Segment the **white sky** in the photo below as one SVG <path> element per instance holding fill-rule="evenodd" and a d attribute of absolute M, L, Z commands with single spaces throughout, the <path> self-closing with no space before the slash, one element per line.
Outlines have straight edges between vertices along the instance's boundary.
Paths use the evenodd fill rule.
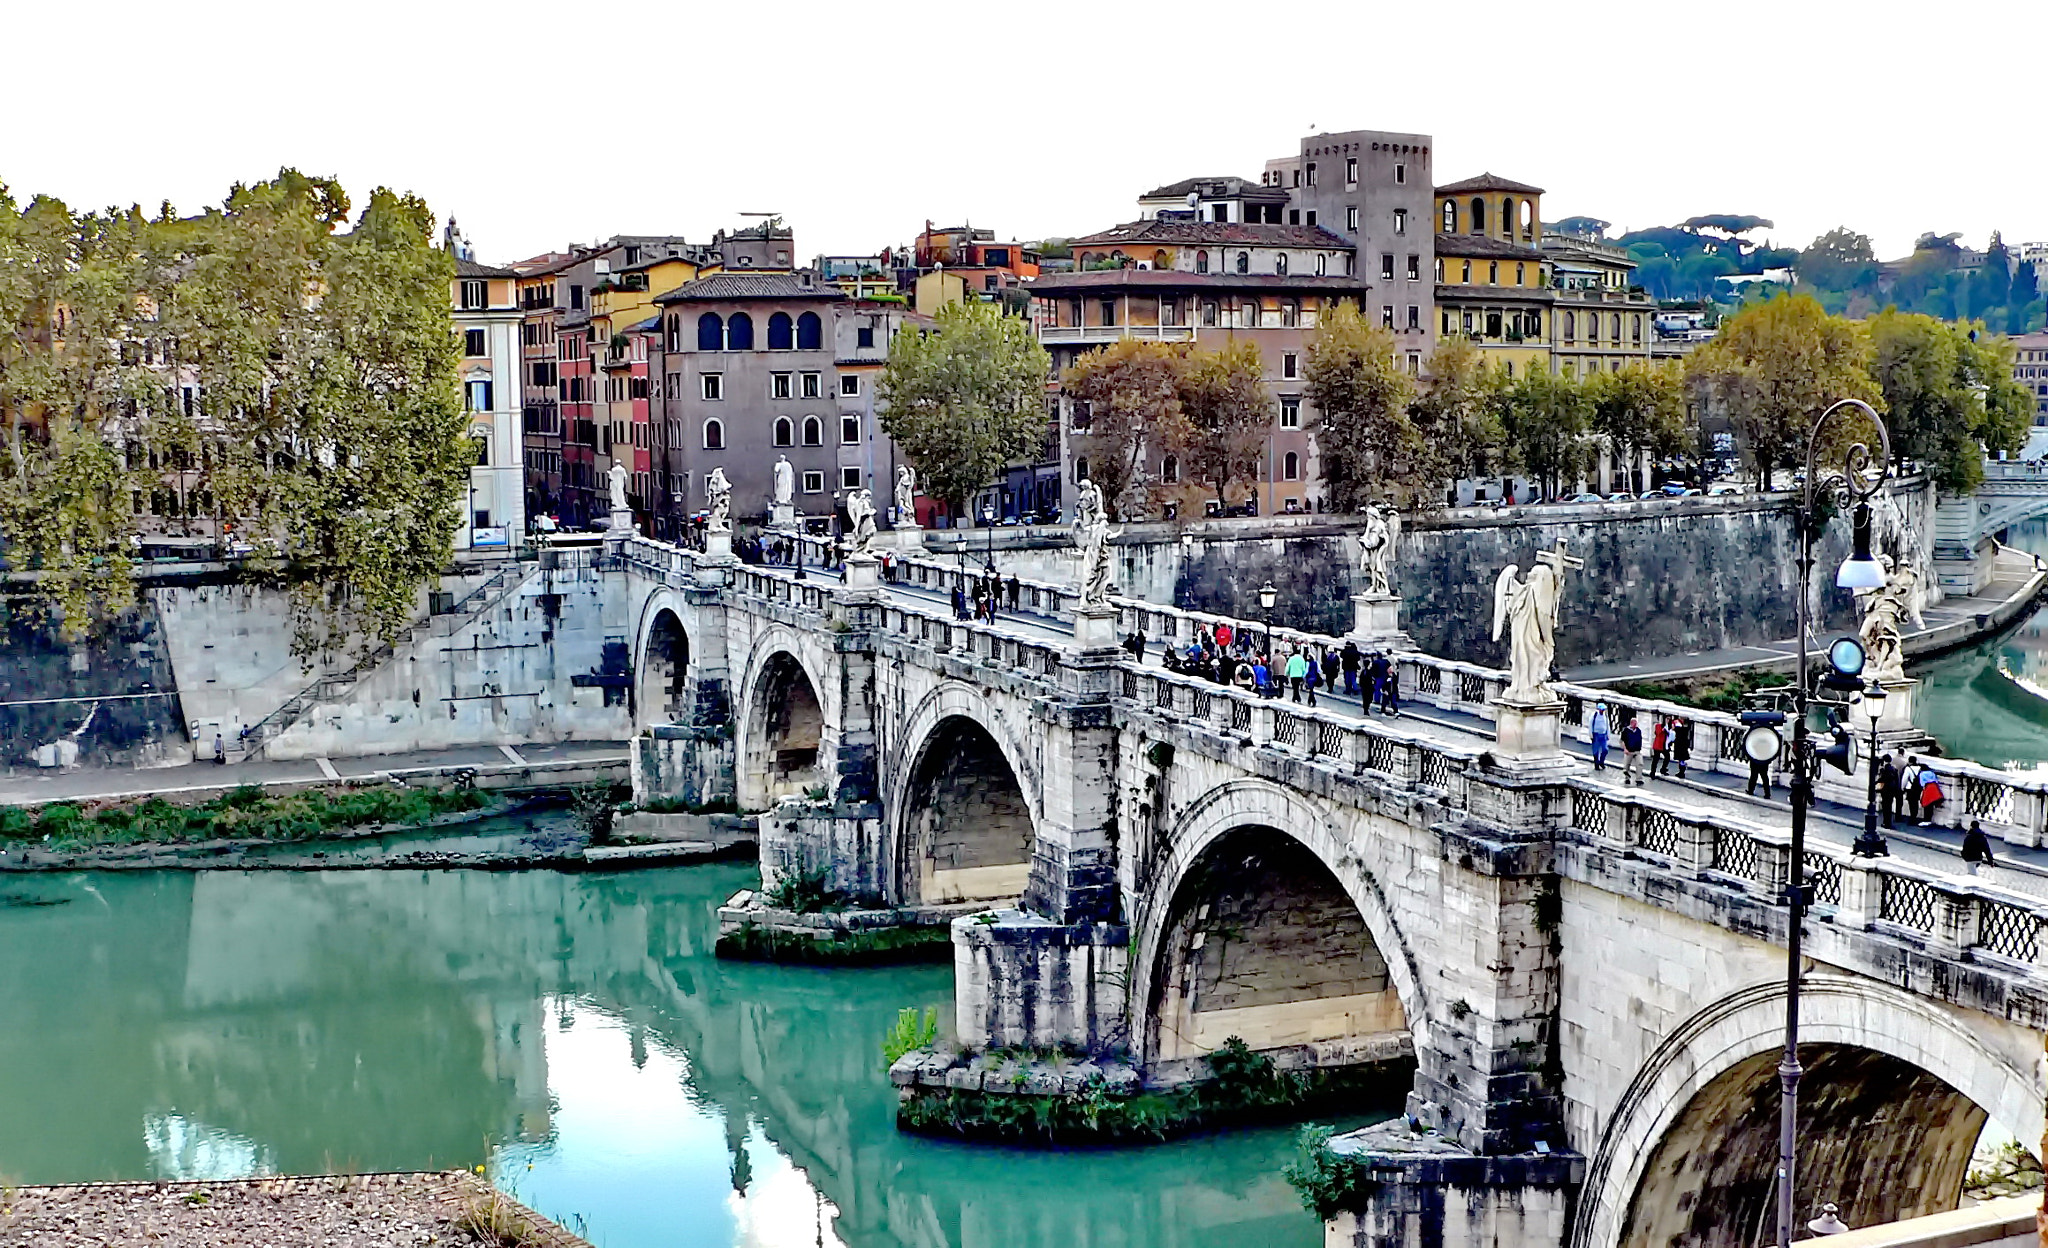
<path fill-rule="evenodd" d="M 339 7 L 222 0 L 111 0 L 90 11 L 10 0 L 0 8 L 10 110 L 0 175 L 19 201 L 45 191 L 79 207 L 170 200 L 188 212 L 286 164 L 341 178 L 357 204 L 378 183 L 417 192 L 460 221 L 485 261 L 501 262 L 617 233 L 681 233 L 696 242 L 750 210 L 781 211 L 796 231 L 799 255 L 870 251 L 910 240 L 924 220 L 975 223 L 1019 239 L 1087 232 L 1132 218 L 1140 191 L 1193 174 L 1256 174 L 1313 130 L 1386 129 L 1433 133 L 1439 181 L 1489 170 L 1546 187 L 1545 217 L 1590 213 L 1628 229 L 1708 213 L 1751 213 L 1775 220 L 1774 239 L 1794 247 L 1843 222 L 1872 236 L 1882 257 L 1902 255 L 1922 230 L 2048 241 L 2048 168 L 2039 141 L 2048 2 L 1992 0 L 1944 8 L 1892 0 L 1781 0 L 1768 4 L 1317 3 L 1270 6 L 1242 0 L 1057 0 L 1009 5 L 906 0 L 616 4 L 359 0 Z"/>

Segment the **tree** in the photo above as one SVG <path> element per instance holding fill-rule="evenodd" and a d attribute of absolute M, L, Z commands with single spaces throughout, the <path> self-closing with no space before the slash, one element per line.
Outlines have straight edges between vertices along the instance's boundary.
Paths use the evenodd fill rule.
<path fill-rule="evenodd" d="M 1399 364 L 1391 331 L 1367 324 L 1351 303 L 1341 303 L 1324 314 L 1306 353 L 1306 392 L 1316 412 L 1313 430 L 1321 456 L 1322 473 L 1330 502 L 1336 510 L 1351 511 L 1373 500 L 1409 498 L 1430 486 L 1428 448 L 1407 412 L 1414 386 Z"/>
<path fill-rule="evenodd" d="M 1722 410 L 1734 425 L 1741 447 L 1756 471 L 1760 488 L 1769 489 L 1773 469 L 1803 456 L 1809 429 L 1824 409 L 1842 398 L 1859 398 L 1881 408 L 1883 399 L 1867 370 L 1868 344 L 1854 324 L 1828 314 L 1813 297 L 1799 293 L 1749 305 L 1723 321 L 1716 337 L 1693 352 L 1686 361 L 1686 375 L 1710 409 Z"/>
<path fill-rule="evenodd" d="M 1674 365 L 1631 363 L 1620 370 L 1591 374 L 1585 384 L 1591 430 L 1605 437 L 1634 488 L 1634 466 L 1643 451 L 1658 456 L 1672 454 L 1688 446 L 1683 378 Z M 1649 488 L 1647 480 L 1639 488 Z"/>
<path fill-rule="evenodd" d="M 1062 377 L 1062 389 L 1076 404 L 1077 453 L 1086 452 L 1088 476 L 1100 488 L 1106 505 L 1119 520 L 1143 512 L 1154 501 L 1158 483 L 1151 462 L 1180 448 L 1187 440 L 1187 422 L 1181 399 L 1191 365 L 1187 351 L 1179 345 L 1124 337 L 1077 360 Z"/>
<path fill-rule="evenodd" d="M 1548 228 L 1555 232 L 1596 240 L 1604 239 L 1606 229 L 1611 228 L 1611 222 L 1594 217 L 1581 215 L 1566 218 L 1560 221 L 1550 224 Z"/>
<path fill-rule="evenodd" d="M 1494 394 L 1501 381 L 1499 373 L 1487 365 L 1477 347 L 1463 335 L 1442 338 L 1429 358 L 1419 390 L 1410 406 L 1410 417 L 1433 460 L 1431 478 L 1442 483 L 1461 476 L 1488 476 L 1498 471 L 1504 439 Z"/>
<path fill-rule="evenodd" d="M 1870 238 L 1842 225 L 1817 238 L 1799 255 L 1796 270 L 1800 280 L 1821 290 L 1837 292 L 1846 292 L 1876 287 L 1879 268 Z"/>
<path fill-rule="evenodd" d="M 1511 462 L 1536 481 L 1546 497 L 1558 494 L 1563 484 L 1582 475 L 1589 461 L 1588 433 L 1591 410 L 1586 388 L 1574 379 L 1534 370 L 1498 391 L 1495 398 Z"/>
<path fill-rule="evenodd" d="M 993 304 L 967 300 L 940 308 L 935 333 L 899 332 L 877 385 L 882 427 L 917 466 L 923 491 L 959 507 L 972 493 L 990 483 L 1009 463 L 1036 452 L 1046 434 L 1044 395 L 1052 363 L 1025 321 L 1003 316 Z"/>
<path fill-rule="evenodd" d="M 1274 407 L 1262 379 L 1262 361 L 1257 345 L 1240 339 L 1216 351 L 1196 351 L 1189 356 L 1182 380 L 1181 405 L 1185 414 L 1183 462 L 1189 477 L 1212 487 L 1220 506 L 1227 506 L 1229 490 L 1236 483 L 1255 479 L 1269 441 Z"/>
<path fill-rule="evenodd" d="M 1956 494 L 1972 489 L 1981 479 L 1985 450 L 2017 450 L 2024 442 L 2032 415 L 2031 395 L 2011 379 L 2011 346 L 1972 339 L 1971 328 L 1889 308 L 1866 324 L 1873 351 L 1872 372 L 1884 396 L 1892 453 L 1897 460 L 1921 460 L 1941 490 Z"/>
<path fill-rule="evenodd" d="M 1999 232 L 1994 231 L 1982 263 L 1969 282 L 1967 308 L 1969 316 L 1982 318 L 1994 310 L 2006 308 L 2013 294 L 2012 260 Z"/>

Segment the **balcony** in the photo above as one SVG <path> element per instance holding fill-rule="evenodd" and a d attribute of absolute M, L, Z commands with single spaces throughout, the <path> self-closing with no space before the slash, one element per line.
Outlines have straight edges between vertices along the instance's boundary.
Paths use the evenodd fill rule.
<path fill-rule="evenodd" d="M 1038 331 L 1040 344 L 1057 345 L 1105 344 L 1127 338 L 1135 338 L 1166 342 L 1191 342 L 1196 334 L 1194 326 L 1118 325 L 1114 326 L 1041 326 Z"/>

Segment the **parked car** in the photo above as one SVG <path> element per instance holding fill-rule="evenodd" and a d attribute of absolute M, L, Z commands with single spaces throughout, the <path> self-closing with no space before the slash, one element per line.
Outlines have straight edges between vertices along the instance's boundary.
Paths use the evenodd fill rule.
<path fill-rule="evenodd" d="M 1714 485 L 1708 492 L 1710 496 L 1722 496 L 1739 495 L 1746 492 L 1742 485 L 1724 484 Z"/>
<path fill-rule="evenodd" d="M 1634 501 L 1636 496 L 1630 492 L 1624 491 L 1617 491 L 1606 496 L 1606 501 L 1613 502 L 1619 502 Z"/>
<path fill-rule="evenodd" d="M 1563 501 L 1580 504 L 1604 502 L 1603 497 L 1597 493 L 1587 492 L 1575 495 Z"/>

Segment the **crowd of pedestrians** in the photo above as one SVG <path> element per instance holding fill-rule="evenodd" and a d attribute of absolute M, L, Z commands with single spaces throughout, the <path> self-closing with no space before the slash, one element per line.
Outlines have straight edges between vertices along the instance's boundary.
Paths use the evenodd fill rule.
<path fill-rule="evenodd" d="M 1021 597 L 1021 583 L 1014 574 L 1005 581 L 992 567 L 982 573 L 957 582 L 952 591 L 952 607 L 955 620 L 994 623 L 1000 610 L 1018 611 Z"/>
<path fill-rule="evenodd" d="M 1348 639 L 1341 645 L 1273 640 L 1222 621 L 1211 628 L 1205 626 L 1191 643 L 1166 648 L 1164 664 L 1169 671 L 1198 677 L 1266 697 L 1283 698 L 1310 706 L 1318 705 L 1319 697 L 1340 691 L 1361 698 L 1366 713 L 1400 714 L 1399 668 L 1385 652 L 1364 650 Z M 1141 633 L 1127 638 L 1125 647 L 1141 657 L 1145 642 Z"/>
<path fill-rule="evenodd" d="M 1617 736 L 1623 753 L 1623 785 L 1644 786 L 1649 777 L 1669 776 L 1675 766 L 1677 780 L 1686 780 L 1695 739 L 1695 726 L 1691 721 L 1677 716 L 1650 715 L 1647 731 L 1638 713 L 1627 711 L 1617 734 L 1614 715 L 1604 702 L 1595 704 L 1588 726 L 1591 756 L 1595 770 L 1605 771 Z"/>

